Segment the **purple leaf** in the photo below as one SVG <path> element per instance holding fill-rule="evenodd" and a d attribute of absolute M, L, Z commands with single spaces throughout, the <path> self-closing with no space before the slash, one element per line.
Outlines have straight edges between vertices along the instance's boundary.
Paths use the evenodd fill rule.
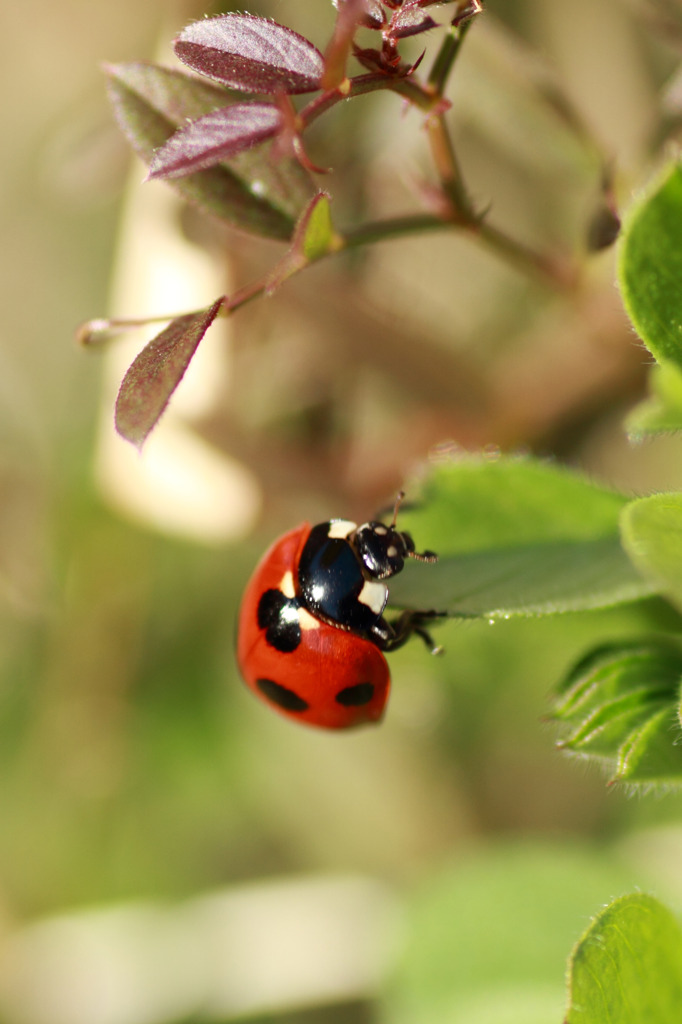
<path fill-rule="evenodd" d="M 253 93 L 274 94 L 281 92 L 292 94 L 314 91 L 320 88 L 320 79 L 324 70 L 323 56 L 316 47 L 301 35 L 272 21 L 246 14 L 233 13 L 192 23 L 181 32 L 174 46 L 178 58 L 197 72 L 239 90 Z"/>
<path fill-rule="evenodd" d="M 353 47 L 353 54 L 360 64 L 372 72 L 381 71 L 385 71 L 383 59 L 381 51 L 374 48 L 360 48 L 354 44 Z"/>
<path fill-rule="evenodd" d="M 180 177 L 207 168 L 254 146 L 273 136 L 281 126 L 282 116 L 278 108 L 271 104 L 257 103 L 243 103 L 217 109 L 180 129 L 155 153 L 150 165 L 149 178 L 171 178 Z"/>
<path fill-rule="evenodd" d="M 439 25 L 428 15 L 423 14 L 421 10 L 415 8 L 403 9 L 393 17 L 390 28 L 390 36 L 394 39 L 404 38 L 427 31 Z"/>
<path fill-rule="evenodd" d="M 364 4 L 365 12 L 361 22 L 363 26 L 373 29 L 380 29 L 386 24 L 385 14 L 382 6 L 379 0 L 364 0 Z M 332 0 L 335 7 L 338 11 L 343 7 L 347 0 Z"/>
<path fill-rule="evenodd" d="M 116 402 L 115 423 L 118 433 L 140 449 L 159 420 L 171 397 L 185 373 L 198 345 L 213 322 L 223 302 L 222 296 L 208 308 L 177 317 L 141 351 L 129 368 L 121 385 Z"/>
<path fill-rule="evenodd" d="M 313 182 L 297 160 L 285 156 L 275 160 L 270 155 L 271 144 L 266 142 L 262 146 L 236 154 L 225 163 L 181 178 L 169 179 L 169 185 L 187 199 L 239 228 L 273 238 L 288 239 L 299 215 L 313 192 Z M 176 130 L 226 104 L 230 100 L 227 90 L 187 72 L 142 62 L 106 66 L 109 94 L 119 125 L 140 157 L 149 165 L 156 151 L 166 144 Z"/>

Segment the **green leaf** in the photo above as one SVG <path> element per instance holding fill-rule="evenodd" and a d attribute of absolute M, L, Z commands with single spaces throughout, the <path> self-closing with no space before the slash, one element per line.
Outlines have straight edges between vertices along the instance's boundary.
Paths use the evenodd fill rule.
<path fill-rule="evenodd" d="M 675 643 L 664 638 L 644 638 L 625 643 L 621 642 L 601 645 L 580 660 L 568 674 L 558 690 L 558 698 L 555 713 L 556 717 L 568 722 L 592 710 L 605 700 L 618 699 L 638 689 L 644 677 L 657 687 L 668 688 L 674 684 L 670 682 L 671 673 L 682 672 L 682 656 L 679 648 Z"/>
<path fill-rule="evenodd" d="M 406 907 L 404 952 L 394 974 L 380 1017 L 388 1024 L 546 1024 L 560 1021 L 565 998 L 564 969 L 566 954 L 577 939 L 595 906 L 602 905 L 615 891 L 625 891 L 632 886 L 631 875 L 607 858 L 582 847 L 534 842 L 500 842 L 493 850 L 477 844 L 468 856 L 461 852 L 455 861 L 431 875 L 415 892 Z"/>
<path fill-rule="evenodd" d="M 625 308 L 638 334 L 658 361 L 668 360 L 682 366 L 682 243 L 682 168 L 676 163 L 667 168 L 644 195 L 637 200 L 625 218 L 619 251 L 618 276 Z"/>
<path fill-rule="evenodd" d="M 268 295 L 272 293 L 287 279 L 313 262 L 332 252 L 338 251 L 343 246 L 343 240 L 334 230 L 331 218 L 329 195 L 321 190 L 310 201 L 302 213 L 295 227 L 290 248 L 278 263 L 269 277 L 267 288 Z"/>
<path fill-rule="evenodd" d="M 650 435 L 682 430 L 682 371 L 675 363 L 663 362 L 651 368 L 649 376 L 650 397 L 638 404 L 627 417 L 625 427 L 631 439 L 638 440 Z"/>
<path fill-rule="evenodd" d="M 441 554 L 546 542 L 595 539 L 617 534 L 619 513 L 628 498 L 554 463 L 527 457 L 497 457 L 463 456 L 434 466 L 418 488 L 418 499 L 414 498 L 411 487 L 400 513 L 399 524 L 413 531 L 419 545 L 432 547 Z"/>
<path fill-rule="evenodd" d="M 609 607 L 643 598 L 655 592 L 655 587 L 641 578 L 627 558 L 617 538 L 574 542 L 540 543 L 440 558 L 434 566 L 410 562 L 390 586 L 391 602 L 397 606 L 433 610 L 455 617 L 508 618 L 515 615 L 538 616 Z"/>
<path fill-rule="evenodd" d="M 682 933 L 671 912 L 651 896 L 634 893 L 614 901 L 593 922 L 572 953 L 569 965 L 569 1003 L 565 1024 L 679 1024 L 682 1013 Z"/>
<path fill-rule="evenodd" d="M 668 596 L 678 608 L 682 608 L 682 493 L 662 493 L 630 502 L 623 510 L 621 524 L 623 545 L 636 567 Z"/>
<path fill-rule="evenodd" d="M 682 733 L 680 726 L 677 699 L 672 706 L 662 707 L 654 714 L 646 718 L 621 747 L 619 759 L 613 781 L 624 781 L 630 784 L 661 784 L 678 786 L 682 784 Z"/>
<path fill-rule="evenodd" d="M 168 184 L 185 198 L 239 228 L 269 237 L 286 240 L 290 238 L 299 214 L 309 200 L 313 189 L 312 180 L 296 160 L 286 157 L 274 158 L 271 144 L 267 143 L 237 155 L 215 167 L 173 180 Z M 150 164 L 154 154 L 181 126 L 237 99 L 230 91 L 203 81 L 186 73 L 142 62 L 107 66 L 108 90 L 118 123 L 134 149 L 145 163 Z"/>
<path fill-rule="evenodd" d="M 299 245 L 307 263 L 313 262 L 342 246 L 342 240 L 334 231 L 331 217 L 330 198 L 327 193 L 319 192 L 313 199 L 300 224 L 294 242 Z"/>
<path fill-rule="evenodd" d="M 396 606 L 438 611 L 453 616 L 497 618 L 515 615 L 541 615 L 605 607 L 642 598 L 655 592 L 655 585 L 643 579 L 631 564 L 618 539 L 618 517 L 627 500 L 624 496 L 597 486 L 586 479 L 551 464 L 524 458 L 480 459 L 468 458 L 436 467 L 423 484 L 418 506 L 400 513 L 399 525 L 413 534 L 418 551 L 427 548 L 440 554 L 435 566 L 411 561 L 390 586 L 391 602 Z"/>
<path fill-rule="evenodd" d="M 605 764 L 612 776 L 611 782 L 622 781 L 642 785 L 654 783 L 682 783 L 682 733 L 677 716 L 680 684 L 682 680 L 682 649 L 667 639 L 647 639 L 598 647 L 582 660 L 570 673 L 561 687 L 552 715 L 567 731 L 559 746 L 572 752 L 597 758 Z"/>

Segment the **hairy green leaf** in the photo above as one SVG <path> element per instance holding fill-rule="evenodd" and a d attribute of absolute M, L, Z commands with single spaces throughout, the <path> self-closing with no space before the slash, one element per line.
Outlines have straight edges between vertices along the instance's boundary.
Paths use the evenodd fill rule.
<path fill-rule="evenodd" d="M 643 575 L 647 577 L 680 608 L 682 608 L 682 493 L 662 493 L 630 502 L 624 509 L 622 515 L 622 534 L 623 544 L 633 562 Z"/>
<path fill-rule="evenodd" d="M 676 163 L 667 168 L 663 174 L 644 195 L 637 200 L 625 218 L 619 251 L 618 276 L 625 308 L 637 332 L 658 361 L 668 360 L 682 366 L 682 243 L 682 168 Z"/>
<path fill-rule="evenodd" d="M 672 362 L 663 362 L 651 368 L 649 376 L 650 397 L 639 403 L 627 417 L 625 425 L 629 436 L 634 440 L 639 440 L 647 436 L 669 432 L 676 432 L 682 430 L 682 369 Z"/>
<path fill-rule="evenodd" d="M 682 783 L 682 733 L 677 715 L 682 674 L 682 650 L 668 639 L 646 639 L 604 646 L 591 652 L 571 671 L 562 685 L 552 716 L 561 723 L 565 733 L 560 745 L 571 752 L 600 759 L 611 773 L 613 781 L 625 781 L 636 784 L 665 783 Z"/>
<path fill-rule="evenodd" d="M 412 530 L 419 545 L 431 547 L 442 554 L 544 542 L 585 540 L 617 535 L 619 513 L 628 500 L 625 496 L 595 483 L 585 476 L 551 462 L 527 457 L 485 457 L 464 455 L 442 463 L 435 463 L 425 480 L 414 486 L 418 499 L 408 487 L 408 497 L 400 511 L 399 522 L 403 527 Z"/>
<path fill-rule="evenodd" d="M 632 894 L 616 900 L 597 916 L 572 953 L 569 965 L 569 1003 L 565 1024 L 679 1024 L 682 1012 L 682 933 L 672 913 L 650 895 Z"/>
<path fill-rule="evenodd" d="M 398 606 L 434 610 L 456 617 L 508 618 L 515 615 L 544 615 L 608 607 L 640 599 L 655 592 L 655 586 L 646 583 L 633 567 L 616 537 L 572 542 L 541 542 L 537 544 L 467 553 L 440 558 L 434 566 L 410 562 L 391 586 L 391 601 Z"/>
<path fill-rule="evenodd" d="M 523 458 L 487 459 L 467 458 L 436 467 L 424 483 L 418 506 L 400 513 L 400 527 L 412 532 L 418 551 L 427 548 L 440 554 L 435 566 L 410 561 L 389 588 L 393 605 L 441 612 L 449 615 L 487 618 L 549 614 L 605 607 L 639 599 L 655 592 L 655 585 L 641 578 L 623 550 L 618 537 L 618 517 L 627 500 L 624 496 L 597 486 L 586 479 L 548 463 Z"/>
<path fill-rule="evenodd" d="M 313 192 L 312 180 L 296 160 L 286 157 L 274 157 L 270 142 L 241 153 L 216 166 L 174 180 L 169 184 L 185 198 L 239 228 L 270 237 L 286 240 L 291 236 L 296 220 Z M 182 72 L 147 63 L 137 62 L 106 67 L 109 95 L 120 127 L 141 159 L 149 165 L 156 150 L 167 142 L 177 129 L 236 99 L 229 91 Z"/>
<path fill-rule="evenodd" d="M 679 786 L 682 782 L 682 733 L 679 720 L 678 700 L 673 700 L 645 719 L 631 734 L 621 748 L 614 780 L 638 784 L 662 784 Z"/>

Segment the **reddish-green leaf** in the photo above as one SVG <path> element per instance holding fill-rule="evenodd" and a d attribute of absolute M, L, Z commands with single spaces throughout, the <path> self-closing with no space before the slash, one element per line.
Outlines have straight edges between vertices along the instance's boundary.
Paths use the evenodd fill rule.
<path fill-rule="evenodd" d="M 128 370 L 121 385 L 116 404 L 115 423 L 118 433 L 140 449 L 159 420 L 171 397 L 185 373 L 198 345 L 215 318 L 223 301 L 222 297 L 207 308 L 175 318 L 165 329 L 142 350 Z"/>
<path fill-rule="evenodd" d="M 288 278 L 310 264 L 330 253 L 338 251 L 343 245 L 343 240 L 334 230 L 331 218 L 329 195 L 320 191 L 310 202 L 299 219 L 294 232 L 291 245 L 270 276 L 267 289 L 270 294 Z"/>
<path fill-rule="evenodd" d="M 437 27 L 438 23 L 432 18 L 416 8 L 404 8 L 392 18 L 390 35 L 395 39 L 402 38 L 421 33 Z"/>
<path fill-rule="evenodd" d="M 254 103 L 235 104 L 213 111 L 180 129 L 155 153 L 150 166 L 149 178 L 177 178 L 213 166 L 238 153 L 247 150 L 273 136 L 281 126 L 282 114 L 274 104 Z"/>
<path fill-rule="evenodd" d="M 270 154 L 271 144 L 266 142 L 259 147 L 237 154 L 222 164 L 172 180 L 169 184 L 185 198 L 235 226 L 269 237 L 289 239 L 295 223 L 313 191 L 312 179 L 296 160 L 285 157 L 274 160 Z M 120 127 L 142 160 L 151 164 L 155 151 L 164 145 L 176 130 L 226 104 L 231 96 L 227 90 L 183 72 L 144 62 L 134 62 L 106 67 L 109 95 Z"/>
<path fill-rule="evenodd" d="M 304 93 L 319 89 L 324 66 L 322 54 L 311 42 L 292 30 L 269 20 L 246 14 L 232 13 L 192 23 L 181 32 L 174 46 L 177 57 L 195 71 L 239 90 L 254 93 L 274 94 L 282 92 L 290 94 Z"/>
<path fill-rule="evenodd" d="M 386 20 L 383 8 L 379 0 L 361 0 L 360 6 L 362 7 L 360 23 L 365 27 L 375 29 L 380 29 L 386 24 Z M 348 0 L 333 0 L 334 7 L 339 11 L 348 6 Z"/>

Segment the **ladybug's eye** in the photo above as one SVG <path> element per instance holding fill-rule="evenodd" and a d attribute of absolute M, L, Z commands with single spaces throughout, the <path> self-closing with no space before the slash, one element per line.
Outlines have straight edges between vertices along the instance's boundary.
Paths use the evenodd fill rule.
<path fill-rule="evenodd" d="M 373 683 L 365 682 L 346 687 L 338 692 L 335 698 L 336 702 L 344 706 L 361 706 L 370 702 L 373 698 L 375 689 Z"/>

